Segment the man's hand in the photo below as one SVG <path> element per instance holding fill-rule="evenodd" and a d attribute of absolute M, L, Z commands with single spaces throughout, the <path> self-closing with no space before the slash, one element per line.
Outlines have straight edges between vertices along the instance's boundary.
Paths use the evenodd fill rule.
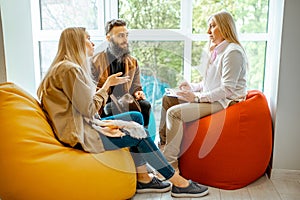
<path fill-rule="evenodd" d="M 146 97 L 143 91 L 137 91 L 134 93 L 134 97 L 137 99 L 135 100 L 145 100 L 146 98 Z"/>

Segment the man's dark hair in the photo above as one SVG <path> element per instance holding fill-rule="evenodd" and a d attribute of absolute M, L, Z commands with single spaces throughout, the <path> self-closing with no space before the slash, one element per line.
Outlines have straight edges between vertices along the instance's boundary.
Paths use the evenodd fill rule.
<path fill-rule="evenodd" d="M 111 31 L 113 27 L 118 26 L 126 26 L 126 22 L 124 20 L 120 19 L 113 19 L 111 20 L 106 23 L 105 30 L 106 35 Z"/>

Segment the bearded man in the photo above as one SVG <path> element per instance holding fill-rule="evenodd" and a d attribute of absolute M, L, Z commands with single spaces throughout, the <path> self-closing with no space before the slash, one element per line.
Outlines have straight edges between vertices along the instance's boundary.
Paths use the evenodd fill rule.
<path fill-rule="evenodd" d="M 141 112 L 143 116 L 144 122 L 144 126 L 147 127 L 149 122 L 149 117 L 150 113 L 151 105 L 146 99 L 144 92 L 143 92 L 140 80 L 140 70 L 136 59 L 130 55 L 128 40 L 128 32 L 125 21 L 121 19 L 114 19 L 107 22 L 105 27 L 106 37 L 108 43 L 108 47 L 103 51 L 93 56 L 92 61 L 92 73 L 95 79 L 98 83 L 97 87 L 101 88 L 108 76 L 115 73 L 122 72 L 123 76 L 129 76 L 130 80 L 129 82 L 119 85 L 110 88 L 108 92 L 109 95 L 113 94 L 117 99 L 124 95 L 125 93 L 129 93 L 133 95 L 139 103 L 141 108 Z M 108 98 L 107 103 L 104 108 L 99 111 L 101 118 L 114 115 L 112 107 L 113 105 L 110 98 Z"/>

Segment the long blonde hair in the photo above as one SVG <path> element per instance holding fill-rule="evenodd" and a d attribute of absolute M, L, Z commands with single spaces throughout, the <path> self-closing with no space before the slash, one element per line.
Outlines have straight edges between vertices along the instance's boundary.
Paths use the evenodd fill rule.
<path fill-rule="evenodd" d="M 41 83 L 37 91 L 37 95 L 39 99 L 41 99 L 43 91 L 46 90 L 48 79 L 53 73 L 55 71 L 53 70 L 55 66 L 62 61 L 68 61 L 77 65 L 81 67 L 86 74 L 86 78 L 92 86 L 93 82 L 91 76 L 91 71 L 87 61 L 86 38 L 86 29 L 82 27 L 70 27 L 62 31 L 59 41 L 58 48 L 56 55 L 46 74 Z"/>
<path fill-rule="evenodd" d="M 218 27 L 222 36 L 226 41 L 230 43 L 234 43 L 240 46 L 244 54 L 244 58 L 246 59 L 246 66 L 248 69 L 248 60 L 246 54 L 246 52 L 244 48 L 239 41 L 236 27 L 235 22 L 232 16 L 229 12 L 225 11 L 220 11 L 210 16 L 207 21 L 209 23 L 212 18 Z M 211 46 L 211 40 L 209 40 L 206 45 L 207 51 L 207 52 L 204 51 L 201 56 L 202 65 L 201 63 L 200 68 L 201 69 L 202 69 L 201 73 L 205 73 L 204 71 L 209 67 L 210 63 L 210 58 L 215 47 L 216 46 Z"/>
<path fill-rule="evenodd" d="M 225 40 L 231 43 L 235 43 L 241 46 L 241 44 L 238 38 L 238 36 L 236 26 L 234 20 L 232 16 L 229 12 L 224 11 L 218 12 L 210 16 L 208 21 L 212 20 L 213 18 L 220 31 L 222 35 Z"/>

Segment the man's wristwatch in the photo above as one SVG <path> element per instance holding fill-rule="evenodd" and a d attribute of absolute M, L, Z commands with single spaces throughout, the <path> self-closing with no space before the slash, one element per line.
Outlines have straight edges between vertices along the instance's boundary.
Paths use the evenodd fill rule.
<path fill-rule="evenodd" d="M 199 97 L 196 95 L 195 94 L 194 101 L 194 102 L 199 103 L 200 101 Z"/>

